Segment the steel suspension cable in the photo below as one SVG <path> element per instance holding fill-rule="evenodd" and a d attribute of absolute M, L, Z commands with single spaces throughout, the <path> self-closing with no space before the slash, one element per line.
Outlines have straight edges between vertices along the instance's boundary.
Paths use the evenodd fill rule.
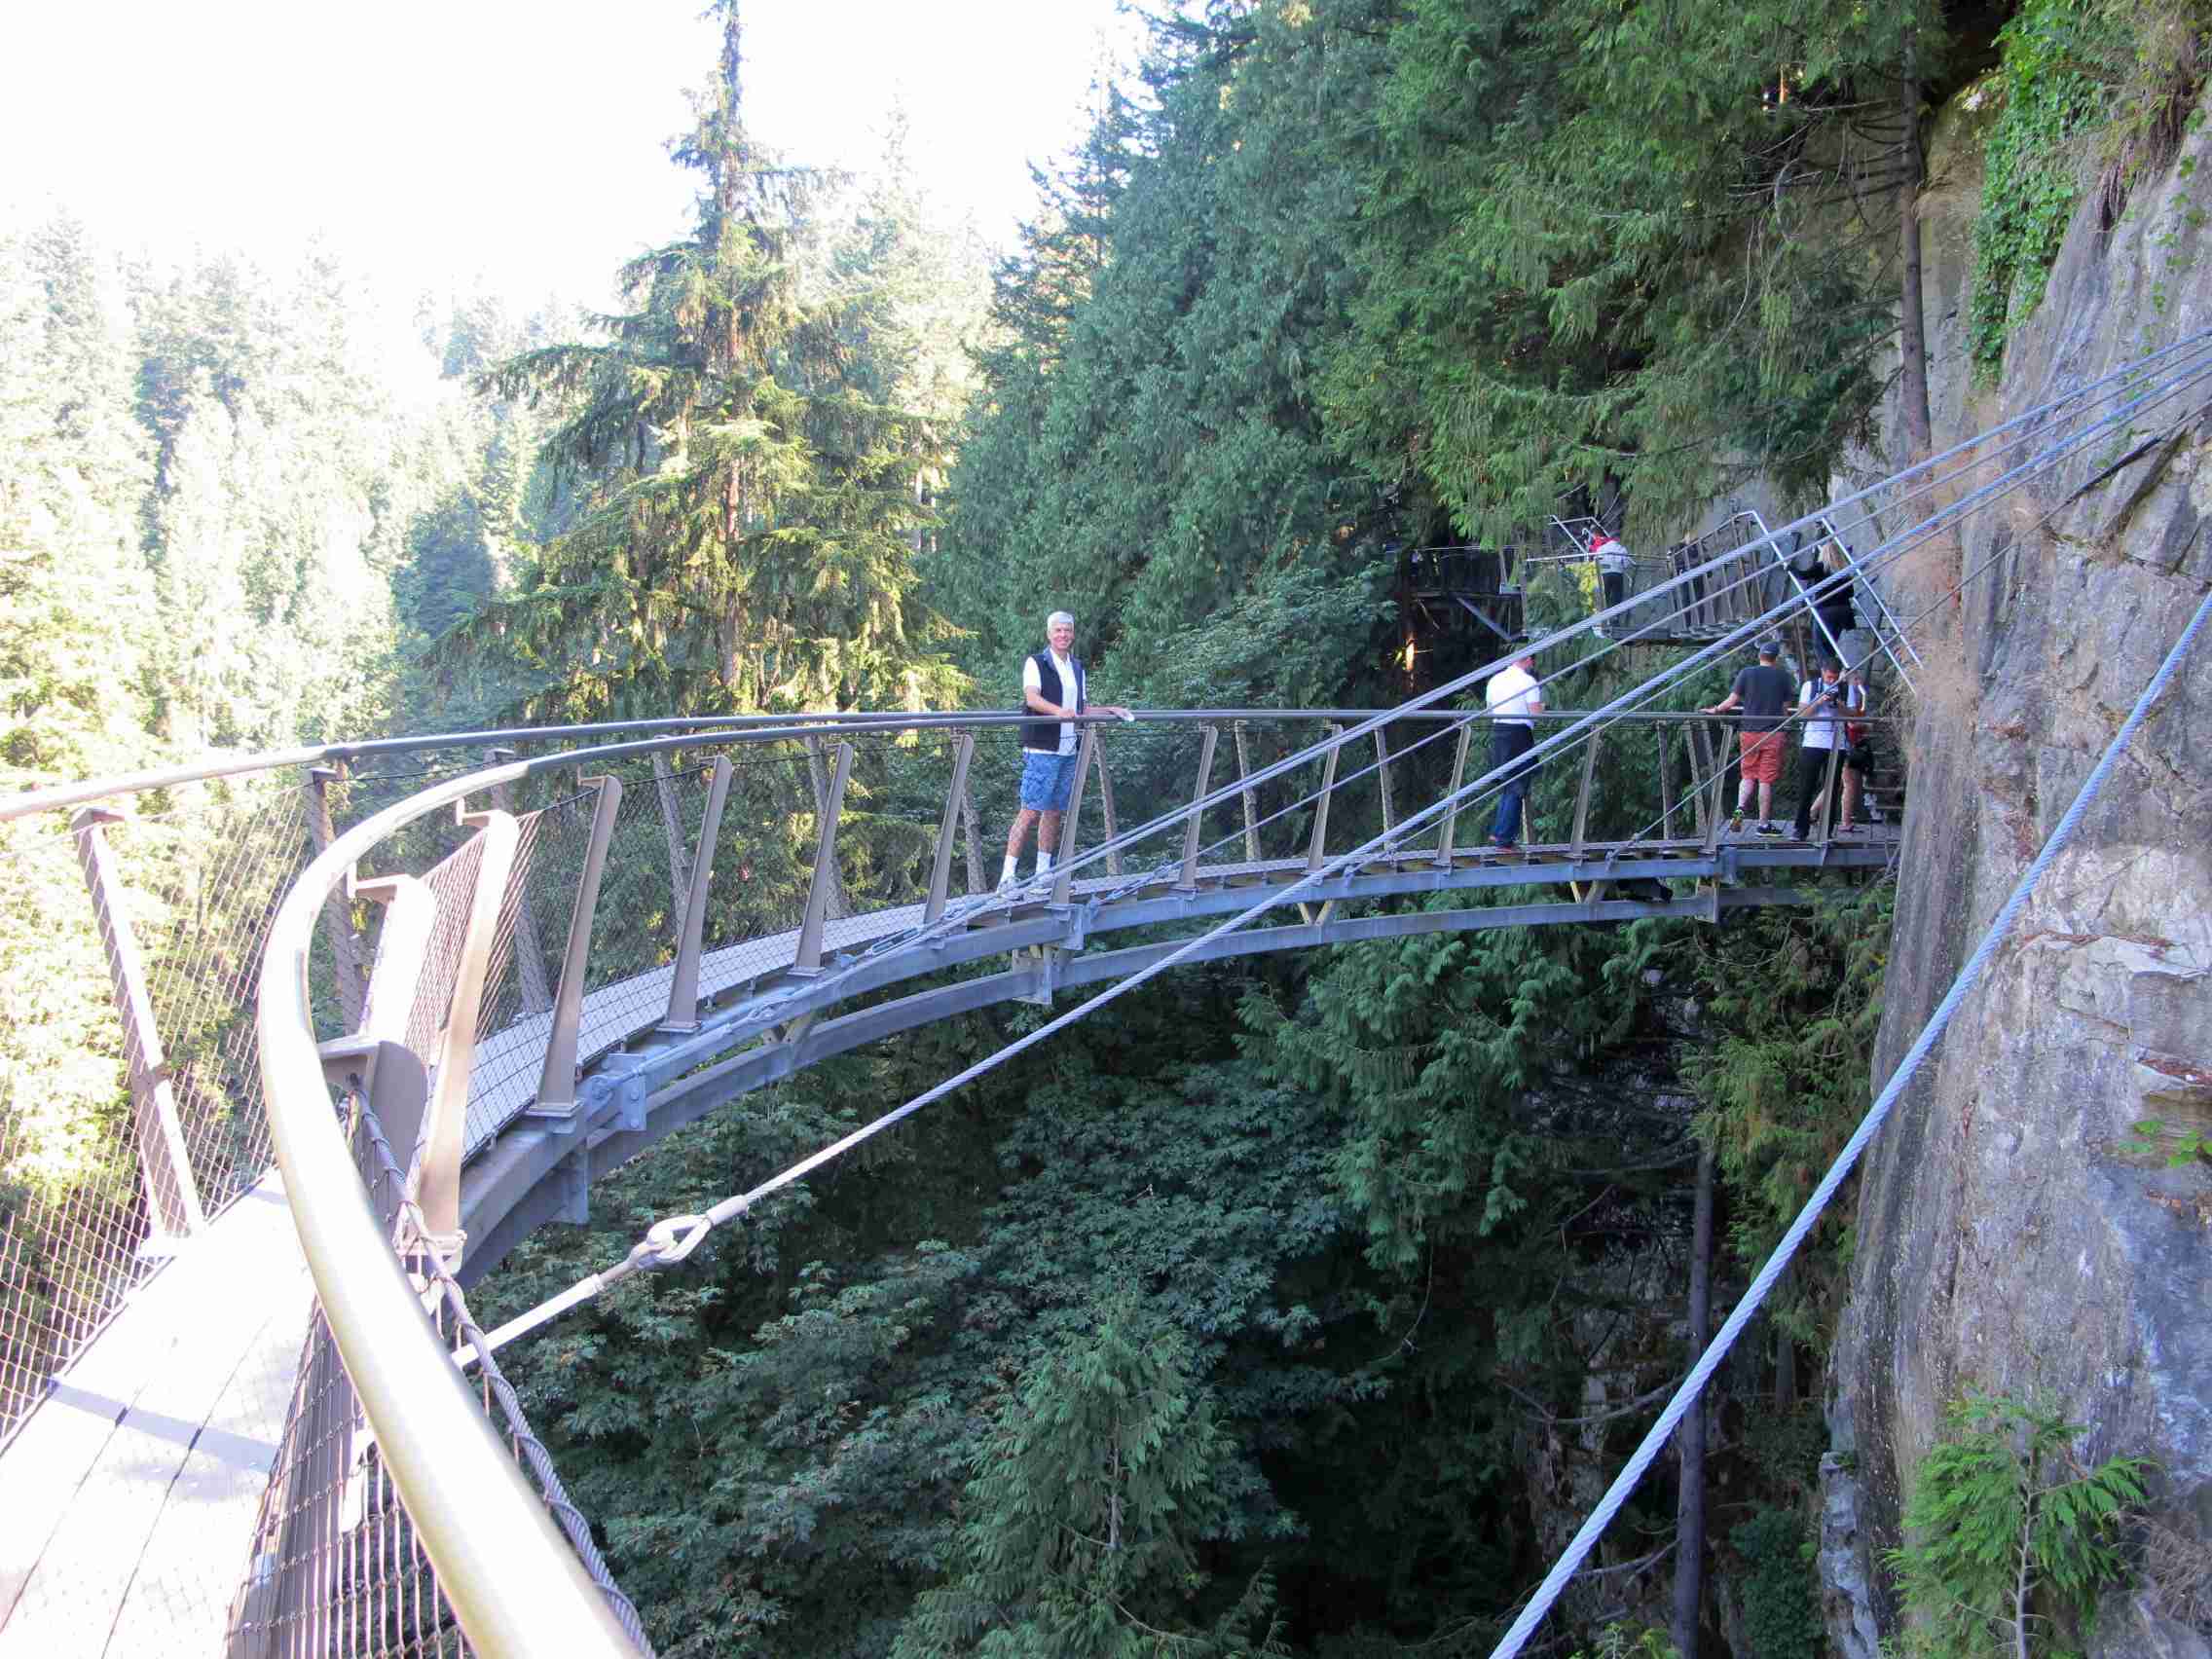
<path fill-rule="evenodd" d="M 1931 1052 L 2012 928 L 2033 890 L 2072 839 L 2154 705 L 2165 692 L 2212 612 L 2212 593 L 2207 594 L 2039 853 L 2021 877 L 1912 1046 L 1735 1309 L 1537 1590 L 1529 1604 L 1493 1650 L 1492 1659 L 1512 1659 L 1550 1608 L 1751 1320 Z"/>

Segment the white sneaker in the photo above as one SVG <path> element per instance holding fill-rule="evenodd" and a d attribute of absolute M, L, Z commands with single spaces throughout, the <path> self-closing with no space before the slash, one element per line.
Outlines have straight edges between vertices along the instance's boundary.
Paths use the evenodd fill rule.
<path fill-rule="evenodd" d="M 1016 874 L 1010 873 L 1003 875 L 996 890 L 998 894 L 1005 895 L 1013 893 L 1019 885 L 1019 878 Z"/>

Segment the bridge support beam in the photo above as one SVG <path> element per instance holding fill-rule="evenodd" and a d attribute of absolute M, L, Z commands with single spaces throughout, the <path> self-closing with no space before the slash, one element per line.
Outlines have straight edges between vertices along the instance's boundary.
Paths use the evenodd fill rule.
<path fill-rule="evenodd" d="M 460 1259 L 463 1242 L 460 1219 L 460 1169 L 465 1143 L 465 1121 L 481 1011 L 509 881 L 519 846 L 519 827 L 513 815 L 496 810 L 477 814 L 458 813 L 461 824 L 478 830 L 480 852 L 432 1094 L 417 1144 L 421 1148 L 418 1200 L 428 1235 L 424 1242 L 450 1266 Z M 394 1144 L 394 1155 L 405 1161 L 411 1149 Z"/>
<path fill-rule="evenodd" d="M 676 893 L 682 907 L 682 921 L 664 1029 L 681 1032 L 696 1031 L 698 976 L 705 915 L 720 820 L 724 811 L 732 774 L 731 762 L 725 755 L 718 756 L 711 776 L 694 855 L 685 877 L 677 882 Z"/>
<path fill-rule="evenodd" d="M 1457 796 L 1462 787 L 1473 728 L 1472 719 L 1459 722 L 1448 796 L 1450 802 L 1443 817 L 1436 865 L 1441 867 L 1450 867 L 1453 862 L 1456 823 L 1458 812 Z"/>
<path fill-rule="evenodd" d="M 1570 858 L 1578 864 L 1585 855 L 1588 813 L 1597 757 L 1600 750 L 1604 729 L 1601 725 L 1591 730 L 1583 746 L 1583 760 L 1573 813 L 1570 851 Z"/>
<path fill-rule="evenodd" d="M 975 733 L 963 730 L 959 735 L 954 752 L 954 763 L 935 850 L 930 887 L 924 910 L 924 924 L 936 922 L 942 914 L 947 903 L 954 836 L 967 798 L 968 778 L 976 744 Z M 975 852 L 975 832 L 970 829 L 971 855 Z"/>
<path fill-rule="evenodd" d="M 799 972 L 816 972 L 821 968 L 826 922 L 840 891 L 835 856 L 838 824 L 854 756 L 853 745 L 838 744 L 834 770 L 819 799 L 817 852 L 794 964 Z M 810 752 L 810 769 L 820 772 L 819 751 Z"/>
<path fill-rule="evenodd" d="M 1239 792 L 1245 833 L 1245 850 L 1247 862 L 1258 864 L 1261 860 L 1258 830 L 1256 793 L 1248 787 Z M 1235 720 L 1232 726 L 1240 781 L 1249 778 L 1250 770 L 1245 720 Z"/>
<path fill-rule="evenodd" d="M 608 776 L 585 781 L 597 785 L 598 794 L 575 903 L 572 911 L 539 1085 L 529 1115 L 571 1123 L 577 1114 L 576 1066 L 583 991 L 596 906 L 608 850 L 622 793 L 620 780 Z"/>
<path fill-rule="evenodd" d="M 1177 885 L 1182 892 L 1196 891 L 1202 814 L 1198 803 L 1203 800 L 1209 790 L 1211 770 L 1219 734 L 1218 727 L 1210 722 L 1201 726 L 1201 746 L 1193 795 L 1193 806 L 1186 824 L 1181 867 Z"/>
<path fill-rule="evenodd" d="M 1308 873 L 1320 869 L 1325 862 L 1325 848 L 1328 818 L 1342 745 L 1333 741 L 1324 757 L 1322 782 L 1314 803 L 1314 816 L 1306 864 Z M 1302 901 L 1298 906 L 1302 917 L 1309 925 L 1315 925 L 1314 908 Z M 1333 740 L 1341 738 L 1345 728 L 1337 722 L 1329 722 L 1325 727 L 1328 737 Z"/>
<path fill-rule="evenodd" d="M 1097 744 L 1097 726 L 1088 723 L 1084 728 L 1069 805 L 1062 819 L 1051 903 L 1059 905 L 1068 904 L 1072 892 L 1072 861 L 1076 848 L 1087 779 Z"/>
<path fill-rule="evenodd" d="M 1091 758 L 1095 767 L 1099 791 L 1103 830 L 1108 845 L 1107 866 L 1110 876 L 1120 877 L 1124 873 L 1121 851 L 1112 844 L 1118 836 L 1117 819 L 1110 775 L 1107 765 L 1102 732 L 1092 727 Z"/>
<path fill-rule="evenodd" d="M 123 1031 L 140 1175 L 147 1198 L 149 1219 L 155 1233 L 176 1240 L 205 1229 L 206 1219 L 180 1126 L 166 1056 L 148 992 L 142 955 L 122 902 L 122 883 L 104 834 L 104 826 L 125 821 L 121 814 L 90 805 L 73 814 L 71 827 L 108 967 Z"/>
<path fill-rule="evenodd" d="M 1390 757 L 1386 740 L 1387 727 L 1378 727 L 1374 734 L 1378 764 L 1378 776 L 1382 823 L 1385 833 L 1395 830 L 1396 820 L 1389 763 Z"/>
<path fill-rule="evenodd" d="M 1821 808 L 1812 827 L 1815 846 L 1825 849 L 1831 842 L 1831 827 L 1839 812 L 1840 802 L 1836 793 L 1841 776 L 1839 763 L 1842 750 L 1831 745 L 1825 770 L 1825 785 L 1818 803 Z"/>

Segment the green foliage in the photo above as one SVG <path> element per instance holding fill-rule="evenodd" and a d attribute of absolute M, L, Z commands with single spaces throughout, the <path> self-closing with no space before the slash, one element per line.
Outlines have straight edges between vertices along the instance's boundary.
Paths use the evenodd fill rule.
<path fill-rule="evenodd" d="M 1740 1584 L 1746 1629 L 1753 1651 L 1763 1659 L 1819 1659 L 1826 1651 L 1825 1631 L 1821 1615 L 1803 1519 L 1793 1510 L 1763 1507 L 1730 1532 L 1730 1541 L 1747 1567 Z"/>
<path fill-rule="evenodd" d="M 482 383 L 506 398 L 551 399 L 562 414 L 544 452 L 562 478 L 586 493 L 588 510 L 447 643 L 448 656 L 493 650 L 536 686 L 514 711 L 537 719 L 588 719 L 628 713 L 834 706 L 911 706 L 949 699 L 960 686 L 939 654 L 944 629 L 921 602 L 913 558 L 934 520 L 924 501 L 945 463 L 953 397 L 943 383 L 955 351 L 930 335 L 913 283 L 914 224 L 895 192 L 866 203 L 849 237 L 828 246 L 813 175 L 779 165 L 752 141 L 740 119 L 735 0 L 723 6 L 724 58 L 675 156 L 703 179 L 693 234 L 633 261 L 621 273 L 629 313 L 601 319 L 605 344 L 550 344 L 500 362 Z"/>
<path fill-rule="evenodd" d="M 2212 1130 L 2202 1125 L 2170 1126 L 2160 1118 L 2148 1118 L 2131 1124 L 2136 1138 L 2121 1143 L 2122 1150 L 2130 1155 L 2163 1157 L 2169 1167 L 2182 1168 L 2198 1161 L 2212 1162 Z"/>
<path fill-rule="evenodd" d="M 1122 1290 L 1095 1301 L 1085 1323 L 1026 1372 L 973 1460 L 950 1584 L 922 1595 L 895 1649 L 895 1659 L 930 1659 L 958 1654 L 1134 1656 L 1147 1650 L 1204 1581 L 1197 1552 L 1203 1541 L 1231 1533 L 1231 1517 L 1217 1488 L 1234 1452 L 1207 1392 L 1198 1383 L 1196 1351 L 1188 1338 L 1135 1294 Z"/>
<path fill-rule="evenodd" d="M 1707 1107 L 1701 1128 L 1715 1138 L 1723 1177 L 1733 1199 L 1730 1236 L 1739 1255 L 1753 1262 L 1766 1256 L 1868 1106 L 1871 1056 L 1882 1014 L 1881 992 L 1888 955 L 1895 889 L 1884 883 L 1864 888 L 1821 888 L 1812 906 L 1774 907 L 1696 940 L 1697 979 L 1702 995 L 1701 1024 L 1677 1053 L 1682 1072 Z M 1832 1213 L 1825 1227 L 1835 1237 L 1843 1220 Z"/>
<path fill-rule="evenodd" d="M 1590 1649 L 1577 1651 L 1573 1659 L 1678 1659 L 1678 1651 L 1662 1631 L 1652 1628 L 1633 1628 L 1625 1624 L 1617 1623 L 1607 1626 L 1600 1633 L 1596 1645 Z"/>
<path fill-rule="evenodd" d="M 2001 63 L 1988 92 L 2002 102 L 1985 143 L 1982 202 L 1974 232 L 1975 269 L 1969 322 L 1971 351 L 1983 376 L 1995 378 L 2012 325 L 2036 310 L 2080 195 L 2084 162 L 2077 137 L 2108 118 L 2108 88 L 2117 45 L 2110 9 L 2099 0 L 2026 0 L 2000 33 Z"/>
<path fill-rule="evenodd" d="M 1886 1556 L 1915 1623 L 1904 1637 L 1903 1651 L 1936 1659 L 1980 1659 L 2001 1654 L 2064 1652 L 2072 1628 L 2087 1624 L 2101 1589 L 2129 1575 L 2119 1530 L 2131 1510 L 2143 1501 L 2148 1459 L 2117 1456 L 2089 1469 L 2075 1451 L 2086 1430 L 2050 1407 L 1971 1394 L 1948 1408 L 1945 1438 L 1921 1461 L 1902 1519 L 1909 1542 Z"/>

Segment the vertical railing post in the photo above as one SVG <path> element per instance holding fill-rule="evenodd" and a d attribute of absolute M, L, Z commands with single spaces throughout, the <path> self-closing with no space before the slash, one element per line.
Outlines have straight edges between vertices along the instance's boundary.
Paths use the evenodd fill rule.
<path fill-rule="evenodd" d="M 622 783 L 612 775 L 585 781 L 597 785 L 598 793 L 584 863 L 569 931 L 539 1083 L 531 1110 L 532 1114 L 567 1118 L 576 1110 L 576 1069 L 583 992 L 592 928 L 608 850 L 622 793 Z"/>
<path fill-rule="evenodd" d="M 823 740 L 818 736 L 810 736 L 805 741 L 810 781 L 817 807 L 818 825 L 826 822 L 833 825 L 841 813 L 844 776 L 850 776 L 851 745 L 840 745 L 839 765 L 844 769 L 834 793 L 830 790 L 824 761 Z M 850 913 L 850 905 L 832 861 L 830 866 L 830 881 L 826 896 L 825 919 L 842 919 Z M 823 867 L 818 862 L 817 871 Z"/>
<path fill-rule="evenodd" d="M 519 825 L 511 814 L 496 810 L 475 814 L 456 813 L 461 825 L 478 830 L 481 850 L 429 1105 L 421 1137 L 423 1144 L 418 1198 L 427 1235 L 425 1242 L 450 1267 L 458 1267 L 461 1249 L 460 1177 L 478 1024 L 501 914 L 519 842 Z"/>
<path fill-rule="evenodd" d="M 350 902 L 379 903 L 385 910 L 369 982 L 363 1017 L 355 1032 L 362 1038 L 405 1045 L 436 916 L 436 902 L 422 879 L 404 874 L 365 881 L 350 875 L 345 888 Z M 418 1056 L 425 1066 L 435 1057 L 426 1053 Z"/>
<path fill-rule="evenodd" d="M 1458 812 L 1457 797 L 1462 788 L 1474 722 L 1471 718 L 1461 720 L 1456 745 L 1453 768 L 1447 794 L 1448 803 L 1443 818 L 1436 863 L 1440 867 L 1450 867 L 1453 863 L 1456 823 Z"/>
<path fill-rule="evenodd" d="M 684 894 L 682 923 L 664 1027 L 676 1031 L 697 1030 L 697 995 L 704 924 L 720 819 L 723 814 L 732 774 L 732 765 L 725 754 L 718 756 L 711 776 L 695 852 L 679 891 Z"/>
<path fill-rule="evenodd" d="M 1662 838 L 1671 841 L 1675 838 L 1676 791 L 1672 740 L 1674 733 L 1674 722 L 1658 721 L 1653 724 L 1657 739 L 1660 791 L 1660 818 Z"/>
<path fill-rule="evenodd" d="M 985 863 L 980 840 L 979 819 L 971 781 L 961 792 L 959 800 L 970 894 L 977 894 L 986 890 Z"/>
<path fill-rule="evenodd" d="M 1820 800 L 1821 809 L 1815 829 L 1814 845 L 1824 849 L 1830 844 L 1831 827 L 1839 813 L 1840 801 L 1836 793 L 1839 787 L 1841 747 L 1831 743 L 1825 771 L 1826 780 Z M 1831 732 L 1840 740 L 1840 733 L 1834 730 L 1841 722 L 1831 722 Z"/>
<path fill-rule="evenodd" d="M 929 890 L 924 909 L 925 925 L 940 918 L 947 904 L 954 837 L 968 787 L 968 777 L 977 740 L 972 731 L 962 730 L 958 735 L 953 757 L 953 766 L 935 850 Z"/>
<path fill-rule="evenodd" d="M 1604 729 L 1601 725 L 1591 731 L 1584 745 L 1584 755 L 1572 822 L 1570 857 L 1575 862 L 1581 861 L 1585 854 L 1587 819 L 1597 758 Z"/>
<path fill-rule="evenodd" d="M 1201 746 L 1190 810 L 1186 819 L 1184 842 L 1178 890 L 1195 891 L 1198 859 L 1202 811 L 1199 805 L 1209 791 L 1211 770 L 1219 733 L 1217 724 L 1209 722 L 1201 726 Z"/>
<path fill-rule="evenodd" d="M 1315 804 L 1315 813 L 1306 863 L 1307 871 L 1317 870 L 1324 862 L 1327 823 L 1342 745 L 1333 741 L 1324 758 L 1322 781 Z M 1340 739 L 1345 728 L 1337 722 L 1327 722 L 1325 729 L 1330 739 Z"/>
<path fill-rule="evenodd" d="M 656 753 L 651 757 L 658 804 L 667 845 L 672 898 L 671 915 L 682 916 L 686 912 L 688 876 L 679 804 L 677 799 L 674 776 L 664 754 Z"/>
<path fill-rule="evenodd" d="M 1083 729 L 1071 797 L 1062 821 L 1051 903 L 1061 905 L 1069 903 L 1072 890 L 1072 861 L 1075 851 L 1086 782 L 1097 742 L 1096 724 L 1086 724 Z"/>
<path fill-rule="evenodd" d="M 526 879 L 519 894 L 517 911 L 513 921 L 513 943 L 521 1003 L 526 1014 L 544 1014 L 551 1008 L 551 983 L 546 972 L 542 943 L 530 886 Z M 502 781 L 492 786 L 490 793 L 496 809 L 513 814 L 515 810 L 508 783 Z M 516 758 L 518 752 L 510 747 L 488 747 L 484 753 L 487 763 L 497 765 Z"/>
<path fill-rule="evenodd" d="M 1103 731 L 1095 726 L 1089 729 L 1094 740 L 1090 747 L 1099 786 L 1103 830 L 1107 844 L 1107 866 L 1110 875 L 1118 877 L 1124 874 L 1121 850 L 1114 845 L 1118 832 L 1118 828 L 1110 776 L 1104 752 Z"/>
<path fill-rule="evenodd" d="M 838 744 L 833 775 L 819 794 L 817 850 L 794 965 L 799 972 L 815 972 L 821 968 L 824 935 L 839 886 L 835 851 L 839 817 L 854 756 L 854 747 L 849 744 Z M 809 739 L 810 769 L 819 767 L 818 739 Z"/>
<path fill-rule="evenodd" d="M 1261 859 L 1255 792 L 1248 787 L 1240 792 L 1247 861 L 1256 865 Z M 1248 778 L 1250 774 L 1246 733 L 1247 721 L 1237 720 L 1233 722 L 1233 733 L 1240 781 Z"/>
<path fill-rule="evenodd" d="M 1691 809 L 1693 832 L 1702 838 L 1708 818 L 1705 781 L 1705 734 L 1701 721 L 1687 721 L 1686 756 L 1689 773 L 1689 802 Z"/>
<path fill-rule="evenodd" d="M 1704 721 L 1699 721 L 1692 724 L 1693 741 L 1704 776 L 1698 788 L 1699 824 L 1701 829 L 1703 849 L 1710 854 L 1716 848 L 1720 830 L 1726 816 L 1720 796 L 1725 777 L 1724 763 Z"/>
<path fill-rule="evenodd" d="M 1378 778 L 1383 830 L 1387 833 L 1395 829 L 1396 821 L 1389 764 L 1390 756 L 1386 742 L 1386 727 L 1378 727 L 1373 735 L 1378 761 Z"/>
<path fill-rule="evenodd" d="M 324 905 L 322 918 L 325 935 L 332 953 L 334 985 L 347 1031 L 358 1029 L 366 1003 L 366 979 L 359 941 L 352 929 L 345 901 L 335 891 Z M 327 797 L 327 785 L 344 777 L 339 767 L 320 766 L 310 768 L 310 830 L 317 855 L 326 850 L 336 837 Z"/>
<path fill-rule="evenodd" d="M 124 890 L 102 827 L 124 821 L 121 815 L 99 807 L 83 807 L 71 818 L 71 826 L 105 955 L 123 1033 L 138 1160 L 152 1226 L 158 1233 L 176 1239 L 202 1231 L 207 1222 L 181 1130 L 164 1051 L 151 1005 L 141 953 L 124 905 Z"/>

